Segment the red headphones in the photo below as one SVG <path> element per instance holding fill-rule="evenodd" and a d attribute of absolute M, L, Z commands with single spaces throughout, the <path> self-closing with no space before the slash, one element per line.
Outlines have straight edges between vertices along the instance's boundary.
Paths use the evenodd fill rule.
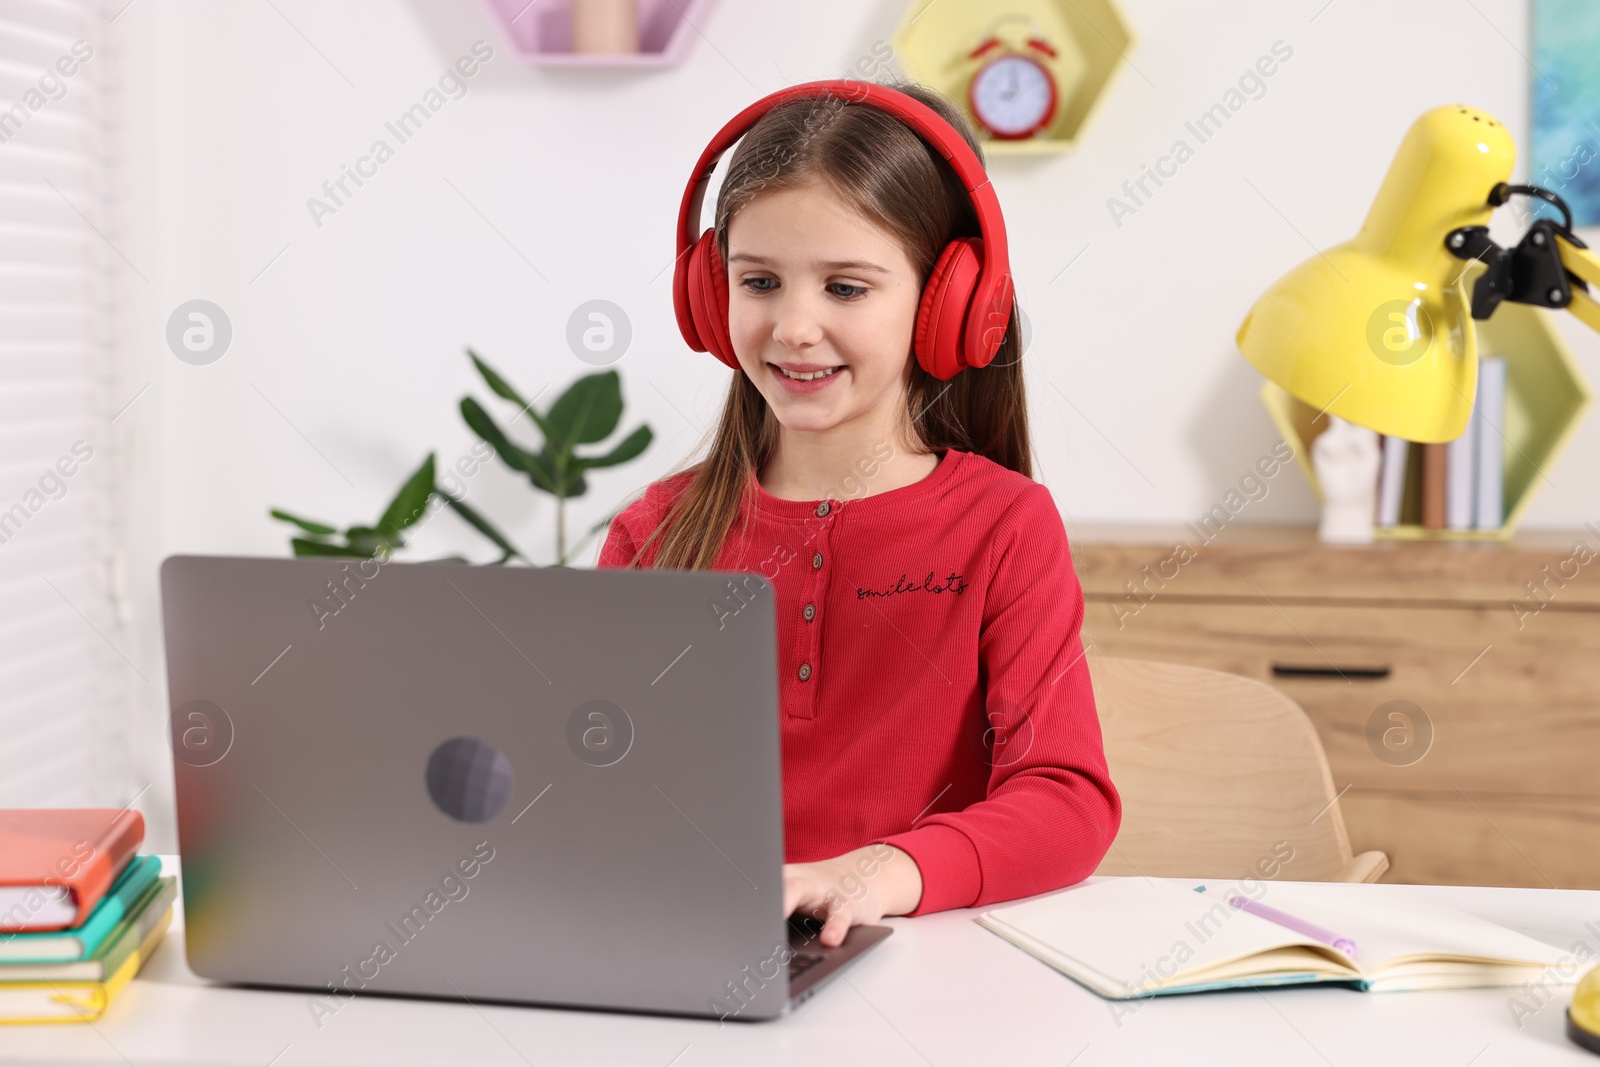
<path fill-rule="evenodd" d="M 976 212 L 981 237 L 952 239 L 939 256 L 922 292 L 912 346 L 920 365 L 937 379 L 947 380 L 964 367 L 984 367 L 993 359 L 1009 327 L 1014 295 L 1003 218 L 996 195 L 979 159 L 958 131 L 932 109 L 900 91 L 864 81 L 832 80 L 799 84 L 767 96 L 739 112 L 712 140 L 698 161 L 680 206 L 673 288 L 675 313 L 684 339 L 693 351 L 708 351 L 731 368 L 740 369 L 728 332 L 728 286 L 726 270 L 716 245 L 714 227 L 694 237 L 709 179 L 719 159 L 757 120 L 778 105 L 799 99 L 834 98 L 883 110 L 907 125 L 944 158 L 966 189 Z"/>

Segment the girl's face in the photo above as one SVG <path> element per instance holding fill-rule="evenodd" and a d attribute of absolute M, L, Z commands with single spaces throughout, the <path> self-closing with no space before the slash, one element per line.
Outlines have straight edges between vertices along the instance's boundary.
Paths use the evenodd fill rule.
<path fill-rule="evenodd" d="M 728 234 L 729 327 L 732 344 L 743 370 L 756 385 L 785 429 L 819 433 L 851 422 L 875 434 L 892 434 L 902 419 L 911 370 L 911 342 L 921 290 L 919 274 L 898 242 L 865 218 L 821 181 L 761 194 L 734 213 Z M 785 370 L 798 374 L 827 373 L 810 381 L 795 380 Z"/>

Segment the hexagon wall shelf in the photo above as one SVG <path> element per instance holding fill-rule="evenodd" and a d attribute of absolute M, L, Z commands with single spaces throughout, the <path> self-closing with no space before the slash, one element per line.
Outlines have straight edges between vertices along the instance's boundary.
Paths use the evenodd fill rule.
<path fill-rule="evenodd" d="M 1499 530 L 1434 530 L 1411 524 L 1376 531 L 1377 538 L 1401 540 L 1431 539 L 1508 540 L 1515 531 L 1542 480 L 1540 472 L 1550 470 L 1591 402 L 1591 391 L 1546 311 L 1523 304 L 1502 303 L 1490 319 L 1477 323 L 1479 355 L 1507 358 L 1507 408 L 1504 421 L 1504 522 Z M 1321 493 L 1310 459 L 1311 444 L 1327 426 L 1314 409 L 1267 380 L 1261 390 L 1262 400 L 1283 438 L 1294 446 L 1297 462 L 1320 499 Z"/>
<path fill-rule="evenodd" d="M 951 0 L 916 0 L 904 13 L 892 40 L 896 56 L 909 78 L 936 89 L 960 105 L 970 119 L 969 86 L 981 63 L 969 55 L 987 36 L 998 14 L 1032 21 L 1041 36 L 1058 54 L 1046 63 L 1057 81 L 1059 100 L 1053 120 L 1034 137 L 1020 141 L 986 137 L 974 118 L 986 154 L 1037 154 L 1063 151 L 1076 144 L 1117 70 L 1127 65 L 1126 54 L 1134 42 L 1130 29 L 1113 0 L 1010 0 L 1002 6 L 992 3 L 962 3 Z M 1013 22 L 1000 36 L 1009 42 L 1030 35 L 1026 25 Z"/>
<path fill-rule="evenodd" d="M 640 52 L 627 54 L 588 54 L 571 52 L 571 0 L 485 0 L 522 62 L 539 65 L 632 68 L 666 67 L 682 61 L 697 27 L 710 7 L 712 0 L 638 0 L 640 39 Z"/>

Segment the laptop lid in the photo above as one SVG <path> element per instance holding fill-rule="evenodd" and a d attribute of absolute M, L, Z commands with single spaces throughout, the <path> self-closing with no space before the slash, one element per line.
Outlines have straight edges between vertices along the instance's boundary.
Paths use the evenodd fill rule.
<path fill-rule="evenodd" d="M 774 605 L 759 597 L 734 615 L 712 609 L 728 592 L 731 573 L 493 567 L 348 560 L 171 556 L 160 568 L 189 964 L 198 975 L 225 982 L 306 988 L 321 1023 L 359 991 L 710 1015 L 788 942 L 781 905 L 783 848 Z M 782 967 L 740 1013 L 749 1019 L 780 1015 L 787 997 Z"/>

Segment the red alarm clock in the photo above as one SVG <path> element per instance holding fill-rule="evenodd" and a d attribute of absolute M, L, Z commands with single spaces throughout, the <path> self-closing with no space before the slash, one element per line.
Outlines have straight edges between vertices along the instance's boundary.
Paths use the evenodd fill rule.
<path fill-rule="evenodd" d="M 1046 130 L 1055 117 L 1059 96 L 1055 75 L 1042 59 L 1054 59 L 1058 52 L 1035 31 L 1028 37 L 1023 48 L 1009 46 L 994 34 L 992 25 L 989 33 L 967 58 L 985 60 L 972 77 L 969 88 L 969 109 L 983 130 L 996 139 L 1019 140 L 1030 138 Z"/>

